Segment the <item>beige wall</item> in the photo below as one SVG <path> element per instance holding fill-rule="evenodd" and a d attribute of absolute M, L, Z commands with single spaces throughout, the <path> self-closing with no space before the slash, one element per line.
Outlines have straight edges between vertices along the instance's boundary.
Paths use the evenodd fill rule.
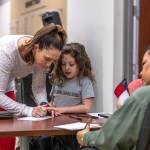
<path fill-rule="evenodd" d="M 24 0 L 11 0 L 11 26 L 10 28 L 11 34 L 34 34 L 37 30 L 43 26 L 41 16 L 44 13 L 48 11 L 50 12 L 53 11 L 58 11 L 60 15 L 63 27 L 66 29 L 66 0 L 50 0 L 52 1 L 46 0 L 40 0 L 42 1 L 38 4 L 36 4 L 28 8 L 25 8 L 25 3 L 28 1 Z"/>

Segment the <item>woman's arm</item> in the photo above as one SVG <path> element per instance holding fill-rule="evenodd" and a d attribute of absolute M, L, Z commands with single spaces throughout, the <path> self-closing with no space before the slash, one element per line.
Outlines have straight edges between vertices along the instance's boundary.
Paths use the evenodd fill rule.
<path fill-rule="evenodd" d="M 86 145 L 91 147 L 95 147 L 99 149 L 114 150 L 118 149 L 119 150 L 135 149 L 135 148 L 139 134 L 140 129 L 141 127 L 141 123 L 142 123 L 145 110 L 150 100 L 150 95 L 148 94 L 150 89 L 150 87 L 146 88 L 145 86 L 145 88 L 135 91 L 134 94 L 129 97 L 127 102 L 110 117 L 107 121 L 102 127 L 102 128 L 95 131 L 92 131 L 88 132 L 88 130 L 85 134 L 84 130 L 78 132 L 77 135 L 78 142 L 82 145 Z"/>

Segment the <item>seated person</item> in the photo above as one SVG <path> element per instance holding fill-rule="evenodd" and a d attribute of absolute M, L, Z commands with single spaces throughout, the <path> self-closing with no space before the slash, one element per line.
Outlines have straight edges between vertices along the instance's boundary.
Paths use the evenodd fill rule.
<path fill-rule="evenodd" d="M 58 60 L 56 65 L 55 72 L 54 80 L 52 88 L 50 95 L 51 98 L 52 96 L 52 106 L 56 107 L 60 114 L 61 113 L 86 113 L 90 112 L 92 106 L 93 100 L 95 96 L 93 86 L 94 81 L 95 83 L 94 77 L 92 73 L 92 69 L 91 65 L 90 60 L 85 50 L 84 46 L 78 43 L 68 43 L 63 49 L 61 55 Z M 73 144 L 69 144 L 71 150 L 75 150 L 79 149 L 79 144 L 77 143 L 76 136 L 74 135 L 70 135 L 68 136 L 60 136 L 67 145 L 68 141 Z M 73 145 L 77 145 L 75 147 L 75 149 Z M 72 141 L 69 140 L 72 139 Z"/>
<path fill-rule="evenodd" d="M 137 88 L 138 88 L 146 84 L 142 82 L 142 79 L 135 79 L 137 80 L 133 80 L 128 86 L 130 96 Z M 149 51 L 150 50 L 150 46 L 149 45 L 146 49 L 146 51 L 143 57 L 143 63 L 142 63 L 143 65 L 145 58 L 146 60 L 147 54 L 146 56 L 148 50 Z M 116 107 L 118 108 L 122 106 L 121 105 L 119 101 L 116 103 Z M 141 77 L 141 72 L 140 75 Z M 149 83 L 148 85 L 150 85 Z"/>
<path fill-rule="evenodd" d="M 57 62 L 55 69 L 55 74 L 52 81 L 51 81 L 53 86 L 51 91 L 50 96 L 52 99 L 52 105 L 57 108 L 58 111 L 59 109 L 59 113 L 86 113 L 90 112 L 95 95 L 94 93 L 93 84 L 95 81 L 94 77 L 92 73 L 92 69 L 91 65 L 90 60 L 85 50 L 84 46 L 78 43 L 68 43 L 64 48 Z"/>
<path fill-rule="evenodd" d="M 105 150 L 117 150 L 115 149 L 122 150 L 133 150 L 135 149 L 139 133 L 143 119 L 145 111 L 147 106 L 150 101 L 150 86 L 145 86 L 143 87 L 138 89 L 128 98 L 127 99 L 126 103 L 115 112 L 104 125 L 101 129 L 94 131 L 89 132 L 89 127 L 87 126 L 85 130 L 80 131 L 77 133 L 77 137 L 78 141 L 81 146 L 95 147 L 96 149 Z M 141 73 L 140 73 L 143 84 L 144 85 L 150 85 L 150 47 L 145 54 L 142 61 L 143 67 Z"/>

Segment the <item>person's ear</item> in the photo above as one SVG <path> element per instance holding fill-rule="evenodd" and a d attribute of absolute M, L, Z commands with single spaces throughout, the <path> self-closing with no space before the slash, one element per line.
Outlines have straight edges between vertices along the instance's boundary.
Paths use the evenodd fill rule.
<path fill-rule="evenodd" d="M 39 49 L 39 45 L 38 44 L 34 44 L 34 49 Z"/>
<path fill-rule="evenodd" d="M 39 45 L 38 44 L 34 44 L 33 51 L 32 49 L 33 53 L 34 55 L 38 49 L 39 51 Z"/>

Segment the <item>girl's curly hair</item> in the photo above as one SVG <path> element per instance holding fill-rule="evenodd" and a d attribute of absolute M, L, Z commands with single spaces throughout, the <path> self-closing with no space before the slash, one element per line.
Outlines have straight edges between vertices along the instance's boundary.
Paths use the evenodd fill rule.
<path fill-rule="evenodd" d="M 95 81 L 95 77 L 92 72 L 92 68 L 90 60 L 85 50 L 85 47 L 82 45 L 78 43 L 69 43 L 65 45 L 62 51 L 61 55 L 57 61 L 55 65 L 54 72 L 54 73 L 50 81 L 52 85 L 58 85 L 63 86 L 64 80 L 63 81 L 62 77 L 65 78 L 65 75 L 63 74 L 62 67 L 62 59 L 64 55 L 68 55 L 68 54 L 72 56 L 75 60 L 79 69 L 79 73 L 77 77 L 80 84 L 80 79 L 84 77 L 88 77 L 93 83 L 97 82 Z"/>

